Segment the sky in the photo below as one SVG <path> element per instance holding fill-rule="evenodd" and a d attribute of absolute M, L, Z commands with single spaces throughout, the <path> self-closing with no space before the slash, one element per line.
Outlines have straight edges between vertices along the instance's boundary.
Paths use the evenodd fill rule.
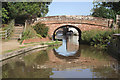
<path fill-rule="evenodd" d="M 49 11 L 47 15 L 48 16 L 64 15 L 90 15 L 91 11 L 92 7 L 93 9 L 93 4 L 91 0 L 91 2 L 87 1 L 89 2 L 85 1 L 87 2 L 78 1 L 80 2 L 75 1 L 77 2 L 57 2 L 56 1 L 52 2 L 49 6 Z"/>

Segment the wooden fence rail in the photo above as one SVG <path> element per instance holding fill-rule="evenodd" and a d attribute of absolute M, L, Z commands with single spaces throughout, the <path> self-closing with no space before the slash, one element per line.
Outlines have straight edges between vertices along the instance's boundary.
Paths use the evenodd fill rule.
<path fill-rule="evenodd" d="M 14 29 L 15 20 L 14 19 L 12 20 L 8 23 L 8 29 L 7 29 L 3 31 L 2 32 L 2 28 L 0 28 L 0 39 L 7 39 L 9 36 L 10 38 L 10 36 Z"/>
<path fill-rule="evenodd" d="M 10 32 L 10 28 L 6 29 L 8 30 L 0 31 L 0 39 L 7 39 L 8 36 L 9 38 Z"/>

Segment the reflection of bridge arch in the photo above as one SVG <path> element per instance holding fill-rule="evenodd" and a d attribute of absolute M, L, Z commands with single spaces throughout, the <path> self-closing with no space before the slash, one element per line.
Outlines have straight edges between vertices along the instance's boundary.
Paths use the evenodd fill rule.
<path fill-rule="evenodd" d="M 62 42 L 63 41 L 61 46 L 59 48 L 55 49 L 53 49 L 54 55 L 60 59 L 70 60 L 73 59 L 78 59 L 80 56 L 81 52 L 79 42 L 76 44 L 73 43 L 74 44 L 70 44 L 73 42 L 70 42 L 71 38 L 68 36 L 63 36 Z"/>
<path fill-rule="evenodd" d="M 78 41 L 80 41 L 81 37 L 81 31 L 78 27 L 71 25 L 66 25 L 58 27 L 55 31 L 54 29 L 53 36 L 53 40 L 57 40 L 55 38 L 56 34 L 55 34 L 58 29 L 63 28 L 74 28 L 78 31 L 79 35 L 79 37 Z"/>
<path fill-rule="evenodd" d="M 53 49 L 55 56 L 61 59 L 66 59 L 67 60 L 74 59 L 78 59 L 79 58 L 81 53 L 80 46 L 79 47 L 77 51 L 76 51 L 74 55 L 70 56 L 64 56 L 57 53 L 55 49 Z"/>

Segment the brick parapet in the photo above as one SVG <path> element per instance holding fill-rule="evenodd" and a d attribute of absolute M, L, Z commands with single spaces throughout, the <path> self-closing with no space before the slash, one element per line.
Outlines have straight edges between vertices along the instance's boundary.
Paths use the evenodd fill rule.
<path fill-rule="evenodd" d="M 88 16 L 83 16 L 79 15 L 75 16 L 65 15 L 67 16 L 51 16 L 45 17 L 37 18 L 37 22 L 36 20 L 35 23 L 42 22 L 48 24 L 52 23 L 51 24 L 55 23 L 53 24 L 58 23 L 66 23 L 64 22 L 71 23 L 69 22 L 76 23 L 82 23 L 91 24 L 104 26 L 107 27 L 105 26 L 110 26 L 112 24 L 113 20 L 114 19 L 109 19 L 96 17 Z"/>

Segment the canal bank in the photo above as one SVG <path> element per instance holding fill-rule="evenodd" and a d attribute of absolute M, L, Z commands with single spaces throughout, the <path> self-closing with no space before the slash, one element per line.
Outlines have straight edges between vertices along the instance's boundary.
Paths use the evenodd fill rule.
<path fill-rule="evenodd" d="M 108 51 L 110 55 L 114 57 L 120 61 L 120 34 L 113 34 L 112 38 L 109 44 L 108 45 Z"/>
<path fill-rule="evenodd" d="M 37 49 L 42 48 L 53 46 L 56 46 L 61 44 L 61 42 L 56 41 L 53 41 L 49 42 L 35 43 L 37 44 L 33 43 L 29 44 L 31 43 L 27 44 L 26 43 L 27 46 L 24 45 L 24 46 L 19 47 L 23 49 L 13 50 L 14 51 L 10 50 L 12 51 L 7 53 L 1 54 L 3 56 L 0 58 L 0 62 L 1 61 L 14 57 L 18 55 L 23 54 L 30 51 Z"/>
<path fill-rule="evenodd" d="M 50 48 L 43 48 L 43 50 L 37 49 L 33 51 L 27 52 L 26 54 L 22 54 L 13 58 L 12 58 L 2 66 L 2 77 L 5 78 L 32 78 L 30 79 L 37 78 L 117 78 L 115 79 L 119 78 L 119 74 L 120 75 L 117 69 L 117 62 L 116 60 L 105 53 L 94 48 L 94 47 L 86 45 L 81 45 L 81 49 L 80 47 L 81 52 L 79 52 L 80 56 L 80 57 L 73 59 L 62 59 L 55 55 L 54 51 L 52 47 Z"/>
<path fill-rule="evenodd" d="M 26 52 L 21 53 L 20 55 L 16 55 L 16 56 L 9 59 L 5 60 L 0 63 L 4 64 L 0 67 L 2 67 L 2 77 L 5 78 L 117 78 L 115 79 L 119 78 L 120 74 L 119 75 L 120 70 L 119 67 L 120 63 L 114 58 L 110 56 L 110 55 L 103 51 L 95 48 L 92 46 L 79 44 L 77 36 L 65 36 L 62 41 L 62 45 L 53 47 L 47 47 L 48 45 L 52 46 L 54 44 L 52 43 L 44 43 L 44 47 L 42 47 L 39 45 L 35 45 L 30 48 L 30 45 L 29 47 L 24 48 Z M 32 47 L 37 49 L 30 50 L 29 49 L 32 49 Z M 37 48 L 37 47 L 41 47 L 42 48 Z M 26 48 L 29 50 L 28 52 Z"/>

